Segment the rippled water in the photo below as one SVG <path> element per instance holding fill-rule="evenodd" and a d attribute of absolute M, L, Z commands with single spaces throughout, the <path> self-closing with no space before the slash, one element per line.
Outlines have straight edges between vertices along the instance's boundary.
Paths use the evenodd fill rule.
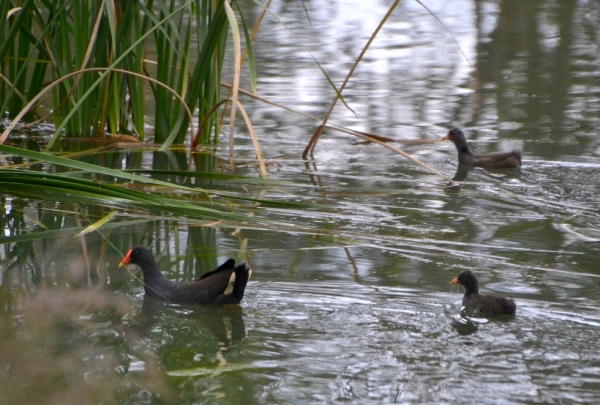
<path fill-rule="evenodd" d="M 247 308 L 247 312 L 264 311 L 264 305 L 280 304 L 282 313 L 274 318 L 281 323 L 281 332 L 287 335 L 285 352 L 275 356 L 283 370 L 280 379 L 265 389 L 277 403 L 356 400 L 377 402 L 458 403 L 498 403 L 508 398 L 512 401 L 545 403 L 563 399 L 591 400 L 599 397 L 594 385 L 598 380 L 595 372 L 598 362 L 597 347 L 588 347 L 597 338 L 598 312 L 586 316 L 570 306 L 556 305 L 550 310 L 539 303 L 519 300 L 519 316 L 514 319 L 488 322 L 480 318 L 472 319 L 459 315 L 459 307 L 451 295 L 420 290 L 393 288 L 374 288 L 338 283 L 316 285 L 309 291 L 299 286 L 287 285 L 257 293 L 257 300 Z M 272 337 L 270 328 L 261 333 L 261 323 L 256 321 L 256 340 L 266 340 L 255 349 L 258 353 L 268 352 L 268 347 L 277 347 L 277 333 Z M 277 388 L 282 383 L 295 393 L 293 401 Z M 578 380 L 576 390 L 564 390 L 565 381 L 572 385 L 574 377 Z M 339 298 L 338 290 L 351 298 Z M 556 345 L 567 346 L 555 352 Z"/>
<path fill-rule="evenodd" d="M 576 304 L 518 298 L 519 312 L 517 317 L 488 319 L 461 314 L 458 294 L 396 287 L 376 287 L 350 282 L 251 282 L 244 308 L 226 312 L 187 309 L 187 313 L 178 307 L 159 304 L 155 327 L 145 336 L 159 353 L 164 352 L 163 363 L 183 389 L 181 395 L 191 401 L 198 397 L 219 399 L 231 404 L 249 396 L 258 403 L 342 403 L 348 401 L 362 403 L 512 403 L 596 402 L 600 395 L 597 388 L 599 315 L 594 302 L 582 300 Z M 177 339 L 165 337 L 169 328 L 176 328 Z M 183 351 L 189 356 L 170 360 L 169 355 Z M 211 344 L 198 340 L 207 336 Z"/>
<path fill-rule="evenodd" d="M 471 170 L 459 190 L 446 189 L 447 182 L 385 148 L 327 130 L 309 162 L 299 158 L 315 127 L 315 122 L 253 100 L 242 100 L 252 116 L 266 159 L 272 162 L 270 179 L 290 182 L 280 186 L 254 187 L 243 196 L 314 204 L 310 209 L 256 207 L 255 215 L 287 226 L 258 226 L 240 230 L 203 228 L 201 236 L 194 220 L 157 215 L 154 223 L 102 235 L 108 240 L 130 236 L 150 244 L 171 278 L 188 279 L 196 275 L 183 264 L 192 257 L 185 247 L 208 246 L 215 260 L 238 255 L 241 239 L 247 239 L 247 253 L 254 271 L 241 307 L 229 309 L 182 306 L 144 300 L 141 283 L 116 267 L 123 254 L 111 249 L 99 255 L 107 277 L 93 292 L 77 279 L 83 265 L 81 240 L 68 237 L 26 245 L 1 240 L 0 376 L 8 403 L 342 404 L 421 403 L 449 404 L 596 403 L 600 401 L 600 270 L 600 212 L 597 59 L 594 49 L 599 32 L 597 4 L 582 2 L 504 2 L 426 2 L 451 31 L 477 70 L 463 58 L 447 31 L 416 2 L 401 2 L 344 94 L 357 116 L 338 105 L 331 120 L 339 124 L 402 140 L 439 140 L 452 125 L 462 126 L 477 152 L 522 148 L 524 163 L 521 173 Z M 332 91 L 306 50 L 310 50 L 338 85 L 389 5 L 310 1 L 311 27 L 301 2 L 277 3 L 274 10 L 295 32 L 297 39 L 278 23 L 268 19 L 256 39 L 260 95 L 322 117 L 331 102 Z M 31 231 L 42 216 L 59 211 L 66 227 L 82 212 L 95 218 L 102 209 L 87 205 L 62 205 L 4 194 L 3 230 Z M 518 307 L 516 318 L 486 318 L 461 310 L 462 290 L 447 283 L 466 268 L 478 274 L 483 290 L 513 297 Z M 458 168 L 452 143 L 399 143 L 394 144 L 452 178 Z M 238 125 L 235 140 L 236 174 L 256 177 L 255 152 L 246 129 Z M 146 151 L 139 159 L 150 167 L 155 161 L 186 162 L 176 151 L 163 155 Z M 143 216 L 139 211 L 122 209 L 119 219 Z M 90 236 L 88 248 L 93 252 L 103 242 Z M 32 253 L 23 264 L 14 259 L 29 248 Z M 216 154 L 227 161 L 226 141 Z M 22 220 L 22 229 L 6 225 Z M 130 152 L 117 151 L 118 162 Z"/>

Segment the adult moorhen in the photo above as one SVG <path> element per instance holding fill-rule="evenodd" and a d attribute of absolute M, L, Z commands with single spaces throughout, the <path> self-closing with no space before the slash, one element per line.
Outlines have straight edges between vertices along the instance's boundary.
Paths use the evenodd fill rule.
<path fill-rule="evenodd" d="M 449 284 L 461 284 L 465 289 L 465 294 L 463 298 L 462 305 L 466 307 L 473 307 L 483 313 L 491 315 L 499 315 L 503 314 L 510 315 L 515 315 L 516 311 L 516 306 L 513 300 L 496 294 L 479 294 L 479 283 L 473 272 L 468 270 L 463 272 L 457 277 L 452 280 Z"/>
<path fill-rule="evenodd" d="M 514 168 L 519 168 L 521 165 L 521 152 L 517 150 L 514 150 L 510 152 L 498 153 L 479 155 L 475 154 L 471 151 L 469 146 L 462 131 L 457 128 L 452 128 L 443 139 L 452 141 L 455 145 L 458 153 L 459 162 L 466 165 L 491 169 Z"/>
<path fill-rule="evenodd" d="M 120 263 L 119 268 L 128 264 L 134 264 L 141 268 L 143 272 L 145 294 L 158 299 L 181 303 L 195 303 L 207 305 L 225 305 L 238 304 L 242 299 L 251 271 L 245 263 L 235 267 L 234 259 L 229 259 L 216 269 L 205 274 L 197 280 L 184 282 L 173 281 L 166 278 L 157 267 L 154 257 L 145 246 L 135 246 L 129 250 L 127 254 Z"/>

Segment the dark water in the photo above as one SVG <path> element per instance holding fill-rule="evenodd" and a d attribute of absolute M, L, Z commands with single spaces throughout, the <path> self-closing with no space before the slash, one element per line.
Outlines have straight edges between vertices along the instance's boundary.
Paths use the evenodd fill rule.
<path fill-rule="evenodd" d="M 281 224 L 198 227 L 194 219 L 120 208 L 118 220 L 151 219 L 148 223 L 88 236 L 93 265 L 87 269 L 80 238 L 65 237 L 23 244 L 1 238 L 0 378 L 4 394 L 0 403 L 359 404 L 403 403 L 500 404 L 597 403 L 600 399 L 600 275 L 599 98 L 597 50 L 600 10 L 594 2 L 502 2 L 426 2 L 453 34 L 472 65 L 461 55 L 448 32 L 417 3 L 402 1 L 343 94 L 357 116 L 337 105 L 331 122 L 397 139 L 440 139 L 451 126 L 462 126 L 478 152 L 522 148 L 524 163 L 521 174 L 471 170 L 459 192 L 448 191 L 444 180 L 384 148 L 327 130 L 309 162 L 299 158 L 315 127 L 314 121 L 244 98 L 257 130 L 265 157 L 271 162 L 269 179 L 290 182 L 235 191 L 242 196 L 312 204 L 309 209 L 256 207 L 254 215 Z M 307 50 L 339 84 L 389 4 L 313 2 L 305 3 L 312 19 L 309 25 L 301 2 L 278 3 L 273 10 L 297 34 L 298 40 L 273 19 L 266 19 L 255 44 L 259 71 L 259 95 L 322 118 L 334 94 Z M 189 279 L 227 257 L 237 257 L 243 239 L 254 273 L 241 307 L 228 309 L 173 305 L 144 300 L 141 283 L 116 266 L 128 245 L 143 242 L 150 246 L 172 278 Z M 95 219 L 105 214 L 100 206 L 41 201 L 16 195 L 3 195 L 4 238 L 31 231 L 47 216 L 58 213 L 64 227 L 73 227 L 83 214 Z M 519 307 L 515 318 L 485 318 L 461 310 L 462 290 L 447 283 L 466 268 L 478 274 L 483 290 L 513 297 Z M 394 144 L 452 178 L 457 170 L 455 147 L 448 143 Z M 254 150 L 246 129 L 238 125 L 235 144 L 238 175 L 258 177 Z M 147 152 L 136 156 L 145 165 L 186 165 L 186 152 L 163 155 Z M 128 151 L 108 152 L 106 161 L 121 162 Z M 227 171 L 225 138 L 216 152 Z"/>

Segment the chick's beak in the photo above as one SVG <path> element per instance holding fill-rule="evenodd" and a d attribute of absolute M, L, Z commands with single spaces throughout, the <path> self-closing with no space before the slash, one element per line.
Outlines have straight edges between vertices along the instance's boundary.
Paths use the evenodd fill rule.
<path fill-rule="evenodd" d="M 457 277 L 453 279 L 448 283 L 451 284 L 457 284 L 459 283 L 458 278 L 459 277 Z"/>
<path fill-rule="evenodd" d="M 447 134 L 446 135 L 446 136 L 441 139 L 445 140 L 450 140 L 450 133 L 449 133 Z"/>

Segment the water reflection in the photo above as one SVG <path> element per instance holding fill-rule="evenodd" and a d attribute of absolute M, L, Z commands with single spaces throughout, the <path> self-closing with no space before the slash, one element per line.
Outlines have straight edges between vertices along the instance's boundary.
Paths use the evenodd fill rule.
<path fill-rule="evenodd" d="M 458 334 L 463 335 L 469 335 L 478 332 L 478 322 L 472 320 L 468 317 L 461 314 L 453 316 L 452 326 Z"/>
<path fill-rule="evenodd" d="M 454 181 L 465 181 L 470 171 L 474 169 L 473 167 L 459 163 L 457 170 L 455 174 L 452 179 Z"/>
<path fill-rule="evenodd" d="M 474 169 L 478 174 L 478 178 L 486 177 L 490 180 L 494 181 L 495 180 L 501 181 L 507 179 L 519 179 L 521 172 L 521 168 L 497 169 L 482 169 L 460 163 L 459 163 L 455 173 L 452 179 L 453 181 L 462 182 L 468 181 L 469 172 L 470 174 Z"/>
<path fill-rule="evenodd" d="M 138 335 L 145 336 L 155 327 L 160 327 L 161 322 L 167 322 L 173 318 L 184 318 L 188 320 L 193 320 L 195 328 L 209 331 L 217 339 L 219 347 L 216 356 L 219 360 L 218 367 L 226 364 L 224 354 L 231 349 L 247 335 L 246 326 L 244 322 L 242 308 L 234 306 L 220 307 L 174 304 L 144 296 L 141 312 L 136 317 L 136 322 L 132 326 Z"/>
<path fill-rule="evenodd" d="M 417 2 L 401 2 L 359 66 L 343 97 L 356 112 L 357 117 L 339 105 L 334 111 L 333 121 L 353 128 L 394 138 L 414 137 L 427 139 L 455 124 L 471 127 L 474 141 L 499 141 L 498 145 L 490 144 L 489 151 L 510 150 L 517 143 L 525 142 L 525 155 L 555 159 L 565 150 L 548 147 L 552 143 L 564 144 L 574 156 L 580 151 L 592 152 L 599 145 L 595 134 L 598 92 L 593 72 L 598 70 L 598 62 L 594 55 L 597 8 L 595 4 L 568 0 L 530 4 L 516 1 L 463 1 L 456 7 L 449 7 L 446 1 L 427 1 L 427 6 L 447 26 L 448 31 Z M 334 94 L 325 78 L 305 49 L 310 51 L 336 83 L 340 83 L 373 29 L 356 28 L 373 25 L 386 12 L 388 4 L 348 6 L 353 12 L 338 13 L 337 5 L 317 1 L 307 10 L 300 4 L 289 4 L 277 9 L 280 18 L 294 27 L 295 38 L 278 22 L 266 20 L 263 26 L 270 35 L 257 35 L 256 48 L 259 58 L 259 92 L 275 100 L 321 117 Z M 288 113 L 280 114 L 262 104 L 250 101 L 257 117 L 268 117 L 267 133 L 282 131 L 298 136 L 313 133 L 314 125 L 310 122 L 290 124 Z M 440 155 L 420 149 L 419 154 L 434 158 Z M 467 56 L 468 60 L 462 56 L 450 33 Z M 339 28 L 344 25 L 355 27 L 349 31 Z M 312 25 L 306 18 L 306 12 L 312 15 Z M 320 154 L 324 156 L 328 146 L 323 146 Z M 331 44 L 345 44 L 343 49 Z"/>

